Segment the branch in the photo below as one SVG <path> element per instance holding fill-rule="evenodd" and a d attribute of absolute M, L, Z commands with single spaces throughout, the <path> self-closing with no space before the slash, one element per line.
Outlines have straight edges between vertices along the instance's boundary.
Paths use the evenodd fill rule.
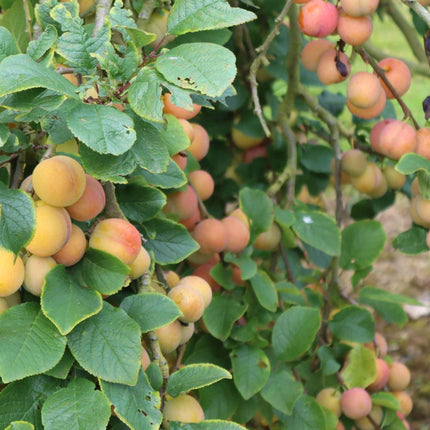
<path fill-rule="evenodd" d="M 270 137 L 271 133 L 267 125 L 267 123 L 263 115 L 261 105 L 258 94 L 258 89 L 257 91 L 258 84 L 256 76 L 261 64 L 266 65 L 270 63 L 266 56 L 269 48 L 274 39 L 279 33 L 280 26 L 281 26 L 285 17 L 293 4 L 293 0 L 287 0 L 285 5 L 281 12 L 275 20 L 275 25 L 261 46 L 256 49 L 258 55 L 253 61 L 250 68 L 249 79 L 251 86 L 251 91 L 254 104 L 254 112 L 258 117 L 267 137 Z"/>
<path fill-rule="evenodd" d="M 147 0 L 143 2 L 143 5 L 141 10 L 139 13 L 139 19 L 145 21 L 149 20 L 153 12 L 156 7 L 156 1 L 154 0 Z"/>
<path fill-rule="evenodd" d="M 400 11 L 393 0 L 383 0 L 382 6 L 383 6 L 394 22 L 401 31 L 405 37 L 415 57 L 420 61 L 426 61 L 426 56 L 422 45 L 420 41 L 417 37 L 416 29 L 407 21 L 403 12 L 404 11 Z"/>
<path fill-rule="evenodd" d="M 18 188 L 23 179 L 24 174 L 25 158 L 25 154 L 24 152 L 20 152 L 16 160 L 14 167 L 14 169 L 12 169 L 12 174 L 10 180 L 10 188 L 14 189 Z"/>
<path fill-rule="evenodd" d="M 28 0 L 23 0 L 23 5 L 26 21 L 26 31 L 28 35 L 29 40 L 31 41 L 33 37 L 32 34 L 32 20 L 29 7 Z"/>
<path fill-rule="evenodd" d="M 387 57 L 391 57 L 399 59 L 403 61 L 407 65 L 410 70 L 412 74 L 418 74 L 426 77 L 430 76 L 429 68 L 427 63 L 419 63 L 407 60 L 396 56 L 392 56 L 392 55 L 386 52 L 367 41 L 362 46 L 366 51 L 370 55 L 374 58 L 379 61 Z"/>
<path fill-rule="evenodd" d="M 421 128 L 413 116 L 411 111 L 403 101 L 400 96 L 387 78 L 385 72 L 371 56 L 366 52 L 364 48 L 359 47 L 355 48 L 356 52 L 361 56 L 366 63 L 369 63 L 376 73 L 390 90 L 399 104 L 406 118 L 410 118 L 413 122 L 414 126 L 417 130 Z"/>
<path fill-rule="evenodd" d="M 288 281 L 294 284 L 295 284 L 295 281 L 294 276 L 291 269 L 291 266 L 288 259 L 285 248 L 283 245 L 279 245 L 281 257 L 285 267 Z"/>
<path fill-rule="evenodd" d="M 114 185 L 110 182 L 106 182 L 102 185 L 105 192 L 106 198 L 105 212 L 108 218 L 119 218 L 127 220 L 119 205 L 116 198 Z"/>
<path fill-rule="evenodd" d="M 93 32 L 93 36 L 94 38 L 97 34 L 98 30 L 103 26 L 105 17 L 108 14 L 111 7 L 112 0 L 98 0 L 97 2 L 95 18 L 95 23 Z"/>
<path fill-rule="evenodd" d="M 427 25 L 430 29 L 430 12 L 423 6 L 415 0 L 403 0 L 403 3 L 413 10 Z"/>

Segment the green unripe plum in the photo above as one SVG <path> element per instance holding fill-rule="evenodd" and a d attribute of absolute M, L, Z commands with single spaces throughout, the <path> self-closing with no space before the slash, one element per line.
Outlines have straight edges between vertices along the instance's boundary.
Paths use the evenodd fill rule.
<path fill-rule="evenodd" d="M 17 291 L 23 283 L 24 277 L 24 265 L 22 260 L 19 256 L 15 257 L 15 254 L 11 251 L 0 247 L 0 297 L 6 297 L 11 295 Z"/>
<path fill-rule="evenodd" d="M 377 425 L 381 425 L 383 417 L 384 414 L 382 408 L 379 406 L 374 406 L 369 414 L 368 414 Z M 375 428 L 374 423 L 373 425 L 372 421 L 368 419 L 370 418 L 364 417 L 355 421 L 355 424 L 359 430 L 374 430 Z"/>
<path fill-rule="evenodd" d="M 39 297 L 41 295 L 46 276 L 53 267 L 57 264 L 53 258 L 49 257 L 40 257 L 33 255 L 26 260 L 25 265 L 25 269 L 24 288 L 32 294 Z"/>
<path fill-rule="evenodd" d="M 163 413 L 163 422 L 166 429 L 170 429 L 169 421 L 177 421 L 185 423 L 197 423 L 203 421 L 205 417 L 203 410 L 196 399 L 189 395 L 184 394 L 174 398 L 167 400 L 164 406 Z"/>
<path fill-rule="evenodd" d="M 388 165 L 383 168 L 383 174 L 387 182 L 388 188 L 390 189 L 397 190 L 401 188 L 405 184 L 406 180 L 406 176 L 397 171 L 393 166 L 389 165 Z"/>
<path fill-rule="evenodd" d="M 245 134 L 244 132 L 233 126 L 231 134 L 233 144 L 238 148 L 243 149 L 247 149 L 258 146 L 264 141 L 264 137 L 256 137 Z"/>
<path fill-rule="evenodd" d="M 325 388 L 318 393 L 316 397 L 316 401 L 321 405 L 332 412 L 339 418 L 341 414 L 341 408 L 340 403 L 341 393 L 337 389 L 330 387 Z"/>
<path fill-rule="evenodd" d="M 259 250 L 266 251 L 274 251 L 279 245 L 281 240 L 282 234 L 280 229 L 277 224 L 273 223 L 268 231 L 260 233 L 257 237 L 254 243 L 254 247 Z"/>
<path fill-rule="evenodd" d="M 57 207 L 64 207 L 72 205 L 78 201 L 84 192 L 86 182 L 84 169 L 77 161 L 70 157 L 60 155 L 41 161 L 33 171 L 33 176 L 32 180 L 34 190 L 39 197 L 49 205 Z"/>
<path fill-rule="evenodd" d="M 341 168 L 342 166 L 342 171 L 352 177 L 358 177 L 362 175 L 366 169 L 368 161 L 367 160 L 367 155 L 361 151 L 357 149 L 352 149 L 345 152 L 342 157 L 342 161 Z"/>

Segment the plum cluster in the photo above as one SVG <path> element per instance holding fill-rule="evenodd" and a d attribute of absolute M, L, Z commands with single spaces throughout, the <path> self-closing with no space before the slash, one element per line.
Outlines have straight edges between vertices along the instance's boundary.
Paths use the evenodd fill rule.
<path fill-rule="evenodd" d="M 410 396 L 405 390 L 409 385 L 411 377 L 409 369 L 401 362 L 391 360 L 387 355 L 387 342 L 383 335 L 376 332 L 374 342 L 364 345 L 375 352 L 376 368 L 377 370 L 375 379 L 365 388 L 359 387 L 345 388 L 342 392 L 342 389 L 331 387 L 326 387 L 317 394 L 316 399 L 320 404 L 335 414 L 339 419 L 336 429 L 341 430 L 345 429 L 344 425 L 341 420 L 343 416 L 355 421 L 354 422 L 355 427 L 359 430 L 373 430 L 377 426 L 381 426 L 384 416 L 384 412 L 381 406 L 372 404 L 371 394 L 375 393 L 382 390 L 389 391 L 399 401 L 400 409 L 397 414 L 407 429 L 411 428 L 405 418 L 409 415 L 413 408 L 413 404 Z"/>

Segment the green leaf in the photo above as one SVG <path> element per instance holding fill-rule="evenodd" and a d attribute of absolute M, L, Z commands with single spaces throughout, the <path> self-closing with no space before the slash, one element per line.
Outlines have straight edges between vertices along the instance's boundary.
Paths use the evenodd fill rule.
<path fill-rule="evenodd" d="M 137 171 L 144 177 L 147 182 L 152 185 L 164 189 L 175 188 L 179 188 L 183 186 L 187 183 L 187 179 L 183 171 L 179 167 L 173 160 L 169 159 L 169 163 L 165 172 L 161 173 L 152 173 L 148 171 L 141 168 Z"/>
<path fill-rule="evenodd" d="M 294 306 L 282 313 L 275 323 L 272 334 L 272 343 L 275 354 L 279 359 L 287 361 L 293 361 L 297 359 L 309 350 L 321 325 L 321 317 L 319 309 L 299 306 Z"/>
<path fill-rule="evenodd" d="M 400 410 L 400 405 L 398 399 L 392 394 L 388 392 L 379 391 L 371 395 L 372 401 L 372 405 L 376 405 L 384 407 L 395 410 Z"/>
<path fill-rule="evenodd" d="M 83 368 L 93 375 L 108 381 L 130 385 L 135 385 L 138 377 L 138 373 L 141 366 L 141 347 L 140 338 L 141 332 L 137 323 L 128 316 L 122 309 L 116 308 L 105 302 L 102 311 L 79 324 L 67 337 L 70 350 L 75 358 Z"/>
<path fill-rule="evenodd" d="M 331 348 L 327 345 L 323 345 L 317 350 L 317 355 L 320 360 L 321 364 L 321 369 L 324 375 L 330 375 L 334 374 L 339 370 L 341 366 L 337 361 L 334 353 Z"/>
<path fill-rule="evenodd" d="M 205 419 L 229 419 L 235 412 L 239 404 L 241 397 L 237 391 L 232 380 L 222 380 L 217 383 L 203 388 L 199 390 L 199 402 L 204 411 Z"/>
<path fill-rule="evenodd" d="M 22 54 L 8 56 L 0 64 L 0 96 L 14 93 L 32 88 L 47 88 L 62 94 L 67 95 L 73 98 L 77 98 L 76 91 L 76 87 L 65 78 L 51 69 L 46 68 L 42 63 L 35 62 L 30 56 Z"/>
<path fill-rule="evenodd" d="M 261 396 L 276 409 L 289 416 L 293 411 L 293 407 L 296 401 L 303 393 L 303 388 L 302 384 L 294 379 L 290 370 L 279 369 L 272 372 L 267 382 L 261 391 Z"/>
<path fill-rule="evenodd" d="M 145 333 L 154 330 L 172 322 L 182 315 L 182 313 L 174 302 L 168 297 L 159 293 L 146 292 L 126 297 L 121 303 L 120 307 L 132 318 L 139 324 L 141 331 Z"/>
<path fill-rule="evenodd" d="M 295 217 L 293 212 L 289 210 L 283 209 L 275 205 L 274 209 L 275 219 L 276 221 L 281 227 L 288 228 L 292 226 L 295 220 Z"/>
<path fill-rule="evenodd" d="M 126 284 L 129 271 L 129 267 L 113 255 L 103 251 L 89 248 L 86 252 L 84 257 L 74 269 L 76 277 L 84 288 L 90 288 L 97 291 L 102 294 L 110 295 L 116 293 Z"/>
<path fill-rule="evenodd" d="M 21 190 L 9 189 L 0 182 L 0 246 L 4 248 L 12 251 L 16 254 L 29 243 L 34 234 L 36 221 L 34 203 L 27 193 Z"/>
<path fill-rule="evenodd" d="M 126 114 L 113 107 L 102 105 L 80 103 L 69 114 L 67 121 L 68 126 L 72 132 L 78 139 L 82 141 L 90 148 L 98 153 L 118 155 L 122 154 L 131 148 L 136 139 L 136 133 L 132 119 Z"/>
<path fill-rule="evenodd" d="M 62 265 L 57 265 L 46 275 L 45 282 L 42 292 L 41 299 L 41 304 L 43 312 L 48 319 L 54 324 L 62 335 L 66 335 L 78 324 L 82 321 L 99 312 L 102 308 L 102 296 L 92 289 L 83 288 L 78 279 L 73 275 L 73 271 L 68 270 Z"/>
<path fill-rule="evenodd" d="M 399 234 L 393 239 L 392 244 L 393 247 L 402 253 L 408 255 L 416 255 L 428 251 L 429 249 L 426 242 L 426 238 L 428 232 L 422 228 L 417 227 L 413 226 L 412 228 Z"/>
<path fill-rule="evenodd" d="M 45 400 L 50 394 L 58 389 L 58 381 L 53 378 L 42 375 L 26 378 L 22 380 L 10 383 L 0 392 L 0 428 L 5 429 L 11 422 L 18 421 L 25 421 L 30 422 L 35 425 L 36 429 L 42 429 L 41 416 L 41 407 Z"/>
<path fill-rule="evenodd" d="M 131 150 L 139 166 L 148 171 L 154 173 L 162 173 L 166 171 L 170 161 L 168 149 L 168 141 L 166 138 L 165 129 L 156 127 L 155 125 L 147 122 L 135 115 L 133 115 L 137 137 L 136 142 Z"/>
<path fill-rule="evenodd" d="M 100 154 L 92 150 L 83 144 L 80 144 L 80 151 L 81 160 L 86 172 L 97 179 L 117 183 L 125 183 L 128 181 L 123 177 L 130 174 L 136 169 L 136 162 L 133 153 L 129 151 L 118 156 L 107 154 Z"/>
<path fill-rule="evenodd" d="M 145 67 L 140 70 L 135 79 L 128 89 L 128 99 L 131 107 L 135 113 L 146 120 L 160 123 L 164 122 L 163 115 L 163 102 L 161 98 L 162 89 L 161 86 L 164 80 L 162 76 L 153 67 Z"/>
<path fill-rule="evenodd" d="M 24 4 L 23 0 L 16 0 L 11 2 L 12 6 L 3 14 L 1 22 L 1 26 L 4 27 L 10 31 L 17 47 L 18 47 L 19 52 L 24 52 L 26 49 L 29 42 L 28 32 L 27 34 L 26 27 L 27 23 L 24 11 Z M 3 10 L 3 3 L 2 8 Z"/>
<path fill-rule="evenodd" d="M 235 57 L 233 53 L 227 49 L 219 45 L 208 43 L 193 43 L 181 45 L 172 49 L 167 53 L 158 57 L 155 64 L 157 69 L 169 82 L 182 88 L 189 89 L 213 97 L 221 96 L 233 81 L 236 75 Z"/>
<path fill-rule="evenodd" d="M 247 306 L 239 303 L 239 302 L 232 298 L 227 296 L 215 296 L 212 300 L 209 306 L 204 312 L 203 319 L 205 325 L 211 335 L 220 340 L 225 341 L 230 335 L 234 322 L 238 320 L 245 313 Z"/>
<path fill-rule="evenodd" d="M 251 285 L 254 292 L 260 305 L 271 312 L 275 312 L 278 306 L 278 297 L 277 292 L 275 286 L 273 282 L 266 272 L 259 270 L 255 276 L 250 279 Z"/>
<path fill-rule="evenodd" d="M 155 430 L 159 428 L 162 420 L 162 416 L 160 411 L 161 401 L 159 393 L 153 390 L 144 372 L 140 369 L 137 382 L 134 386 L 110 383 L 100 379 L 100 385 L 103 392 L 114 406 L 116 415 L 132 429 L 142 429 Z"/>
<path fill-rule="evenodd" d="M 349 268 L 351 264 L 358 268 L 364 268 L 370 265 L 375 261 L 382 251 L 386 241 L 386 234 L 380 222 L 372 220 L 366 220 L 353 223 L 346 227 L 342 232 L 342 249 L 340 259 L 340 265 L 344 268 Z"/>
<path fill-rule="evenodd" d="M 246 428 L 236 423 L 231 422 L 227 421 L 217 420 L 206 420 L 199 423 L 188 424 L 175 422 L 170 422 L 170 430 L 246 430 Z"/>
<path fill-rule="evenodd" d="M 60 335 L 55 327 L 43 314 L 38 303 L 24 303 L 10 308 L 0 316 L 0 356 L 0 376 L 4 382 L 9 382 L 47 371 L 55 366 L 60 360 L 63 355 L 66 344 L 66 339 Z"/>
<path fill-rule="evenodd" d="M 375 324 L 372 315 L 368 310 L 358 306 L 348 306 L 343 308 L 337 313 L 334 316 L 328 323 L 329 328 L 335 336 L 343 340 L 365 343 L 366 342 L 372 342 L 375 332 Z"/>
<path fill-rule="evenodd" d="M 11 33 L 4 26 L 0 26 L 0 61 L 1 61 L 5 58 L 15 54 L 18 54 L 18 50 L 15 42 Z"/>
<path fill-rule="evenodd" d="M 33 424 L 27 422 L 21 421 L 14 421 L 16 422 L 12 422 L 5 430 L 34 430 L 34 428 Z"/>
<path fill-rule="evenodd" d="M 233 8 L 224 0 L 178 0 L 175 3 L 169 15 L 167 23 L 168 33 L 178 35 L 190 32 L 223 28 L 238 25 L 256 19 L 256 15 L 249 11 L 235 7 Z"/>
<path fill-rule="evenodd" d="M 334 219 L 330 216 L 324 213 L 316 211 L 307 212 L 303 211 L 297 211 L 295 214 L 295 221 L 292 227 L 295 233 L 302 241 L 327 254 L 332 256 L 336 256 L 340 255 L 340 232 Z"/>
<path fill-rule="evenodd" d="M 403 155 L 398 162 L 395 167 L 396 170 L 401 173 L 407 175 L 414 173 L 418 171 L 422 171 L 430 173 L 430 161 L 420 155 L 413 153 L 408 153 Z"/>
<path fill-rule="evenodd" d="M 325 421 L 325 417 L 321 407 L 312 396 L 304 395 L 295 402 L 292 415 L 287 417 L 285 421 L 287 427 L 296 430 L 313 430 L 317 429 L 322 430 L 326 430 Z"/>
<path fill-rule="evenodd" d="M 236 387 L 244 399 L 247 400 L 262 389 L 266 383 L 270 375 L 270 362 L 263 350 L 253 346 L 247 345 L 242 345 L 238 348 L 236 348 L 230 353 L 233 369 L 233 379 Z"/>
<path fill-rule="evenodd" d="M 176 397 L 183 393 L 213 384 L 222 379 L 231 379 L 232 377 L 228 371 L 220 367 L 213 364 L 206 363 L 204 364 L 192 364 L 184 367 L 173 373 L 169 378 L 167 385 L 167 391 L 172 397 Z"/>
<path fill-rule="evenodd" d="M 46 375 L 54 377 L 58 379 L 66 379 L 74 362 L 74 359 L 69 350 L 66 348 L 65 352 L 62 358 L 56 366 L 44 373 L 46 374 Z"/>
<path fill-rule="evenodd" d="M 108 423 L 111 414 L 110 405 L 107 399 L 103 393 L 95 389 L 94 383 L 86 379 L 80 378 L 73 380 L 64 388 L 50 395 L 42 406 L 42 422 L 46 430 L 56 430 L 60 428 L 66 428 L 72 430 L 84 430 L 88 429 L 101 430 L 105 429 Z"/>
<path fill-rule="evenodd" d="M 245 187 L 241 189 L 239 195 L 240 207 L 246 215 L 250 222 L 251 240 L 255 240 L 256 235 L 269 230 L 273 222 L 274 217 L 273 212 L 273 205 L 266 193 L 262 191 Z"/>
<path fill-rule="evenodd" d="M 148 251 L 152 250 L 155 256 L 156 262 L 162 265 L 179 263 L 194 252 L 198 250 L 199 246 L 192 238 L 184 226 L 167 219 L 153 219 L 144 224 L 149 230 L 155 232 L 155 238 L 148 240 L 145 246 Z"/>
<path fill-rule="evenodd" d="M 229 253 L 224 254 L 224 261 L 232 263 L 236 265 L 240 268 L 241 272 L 241 277 L 243 280 L 247 280 L 253 277 L 257 273 L 258 267 L 256 263 L 252 258 L 252 254 L 253 250 L 252 247 L 248 247 L 240 253 L 237 257 L 235 254 Z"/>
<path fill-rule="evenodd" d="M 29 44 L 27 51 L 27 53 L 32 59 L 36 61 L 40 59 L 52 46 L 56 41 L 58 36 L 56 28 L 52 25 L 48 25 L 40 36 L 37 40 L 32 40 Z"/>
<path fill-rule="evenodd" d="M 301 156 L 300 161 L 303 166 L 307 169 L 313 172 L 327 174 L 331 174 L 331 163 L 333 159 L 334 153 L 332 149 L 326 146 L 320 145 L 308 144 L 300 145 L 301 151 Z"/>
<path fill-rule="evenodd" d="M 344 382 L 349 388 L 358 387 L 366 388 L 369 385 L 376 379 L 376 358 L 374 352 L 360 344 L 355 344 L 347 356 L 346 366 L 341 373 L 342 378 Z"/>
<path fill-rule="evenodd" d="M 210 270 L 210 276 L 215 280 L 217 284 L 221 285 L 224 289 L 229 290 L 233 290 L 236 286 L 232 279 L 233 273 L 233 268 L 230 266 L 226 266 L 220 262 L 213 266 Z"/>

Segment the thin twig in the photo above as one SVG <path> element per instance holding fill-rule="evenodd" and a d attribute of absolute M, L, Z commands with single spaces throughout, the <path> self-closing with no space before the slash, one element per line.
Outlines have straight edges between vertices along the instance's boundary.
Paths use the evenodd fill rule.
<path fill-rule="evenodd" d="M 103 26 L 105 17 L 107 16 L 110 10 L 111 6 L 112 0 L 98 0 L 96 8 L 95 21 L 93 33 L 94 38 L 97 34 L 99 29 Z"/>
<path fill-rule="evenodd" d="M 11 189 L 15 189 L 18 188 L 23 179 L 25 162 L 25 154 L 24 152 L 20 152 L 17 158 L 11 178 L 10 187 Z"/>
<path fill-rule="evenodd" d="M 28 0 L 23 0 L 23 5 L 26 21 L 26 31 L 28 35 L 29 40 L 31 41 L 33 37 L 32 32 L 32 20 L 29 7 Z"/>
<path fill-rule="evenodd" d="M 161 265 L 157 264 L 155 264 L 155 272 L 157 279 L 162 285 L 163 288 L 167 291 L 168 291 L 171 289 L 167 281 L 163 270 Z"/>
<path fill-rule="evenodd" d="M 282 258 L 285 268 L 287 276 L 288 281 L 292 283 L 293 284 L 295 284 L 295 281 L 294 276 L 292 272 L 291 266 L 289 262 L 288 257 L 286 253 L 286 251 L 283 245 L 280 245 L 279 249 L 280 249 L 281 258 Z"/>
<path fill-rule="evenodd" d="M 110 182 L 106 182 L 102 185 L 105 192 L 106 198 L 105 212 L 108 218 L 120 218 L 126 220 L 127 219 L 122 211 L 116 198 L 115 189 L 114 185 Z"/>
<path fill-rule="evenodd" d="M 271 133 L 262 112 L 262 109 L 257 90 L 258 84 L 256 76 L 261 65 L 267 65 L 269 62 L 266 55 L 269 48 L 274 39 L 279 33 L 280 26 L 281 26 L 285 17 L 293 4 L 293 0 L 288 0 L 281 12 L 275 20 L 275 25 L 261 46 L 256 49 L 258 55 L 253 61 L 250 68 L 249 79 L 251 87 L 251 91 L 254 104 L 254 112 L 258 117 L 267 137 L 271 136 Z"/>
<path fill-rule="evenodd" d="M 426 61 L 426 56 L 422 45 L 420 41 L 417 37 L 417 33 L 415 28 L 408 22 L 403 11 L 400 11 L 393 0 L 383 0 L 380 5 L 385 8 L 385 9 L 399 29 L 402 32 L 408 43 L 414 56 L 420 61 Z"/>
<path fill-rule="evenodd" d="M 413 10 L 427 25 L 430 29 L 430 12 L 416 0 L 403 0 L 403 3 Z"/>
<path fill-rule="evenodd" d="M 364 48 L 360 47 L 355 49 L 358 54 L 362 57 L 365 62 L 369 63 L 375 72 L 381 79 L 391 92 L 399 104 L 406 118 L 410 118 L 413 123 L 415 128 L 418 130 L 420 127 L 409 108 L 407 106 L 403 101 L 401 97 L 386 76 L 385 72 L 371 56 L 366 52 Z"/>
<path fill-rule="evenodd" d="M 180 345 L 177 350 L 177 357 L 174 370 L 179 370 L 185 352 L 186 346 L 186 344 L 182 344 L 184 345 Z"/>

